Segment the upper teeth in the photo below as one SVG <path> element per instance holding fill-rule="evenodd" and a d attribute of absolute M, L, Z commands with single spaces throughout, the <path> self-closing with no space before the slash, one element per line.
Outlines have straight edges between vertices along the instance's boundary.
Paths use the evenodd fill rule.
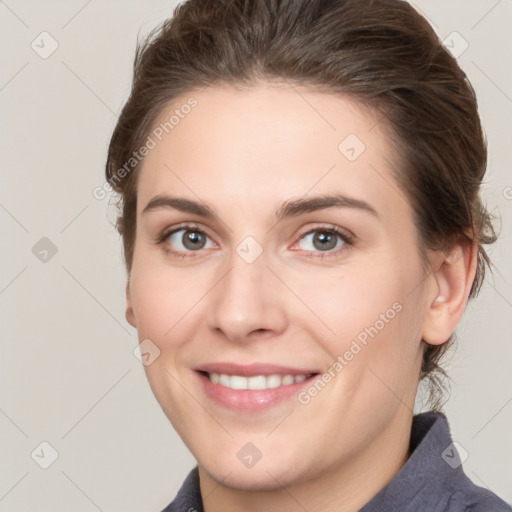
<path fill-rule="evenodd" d="M 249 377 L 234 375 L 212 373 L 208 373 L 210 380 L 214 383 L 237 390 L 249 389 L 254 390 L 261 390 L 278 387 L 282 385 L 289 385 L 298 382 L 302 382 L 311 375 L 286 375 L 282 376 L 277 374 L 265 376 L 264 375 Z"/>

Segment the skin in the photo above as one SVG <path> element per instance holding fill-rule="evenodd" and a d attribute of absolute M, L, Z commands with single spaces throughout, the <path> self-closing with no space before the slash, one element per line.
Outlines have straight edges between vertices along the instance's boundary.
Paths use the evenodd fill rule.
<path fill-rule="evenodd" d="M 137 329 L 140 341 L 149 338 L 160 349 L 160 356 L 144 368 L 151 387 L 165 414 L 198 462 L 205 511 L 268 510 L 299 511 L 358 510 L 392 479 L 407 460 L 413 409 L 425 343 L 444 344 L 462 316 L 475 272 L 476 246 L 456 246 L 450 254 L 428 254 L 432 270 L 426 274 L 410 205 L 392 174 L 393 157 L 382 120 L 347 98 L 283 84 L 258 83 L 246 90 L 215 86 L 180 97 L 161 116 L 156 126 L 193 95 L 199 103 L 143 160 L 138 183 L 137 231 L 132 268 L 127 286 L 127 320 Z M 293 398 L 260 413 L 234 412 L 211 401 L 203 391 L 192 368 L 208 362 L 231 361 L 243 364 L 262 362 L 325 370 L 350 348 L 352 341 L 397 302 L 402 310 L 305 406 Z M 356 208 L 333 207 L 276 221 L 273 213 L 287 201 L 337 192 L 369 203 L 377 215 Z M 209 205 L 219 216 L 218 220 L 163 207 L 142 213 L 149 201 L 160 194 L 183 197 Z M 158 242 L 163 232 L 186 221 L 193 223 L 208 236 L 205 247 L 195 251 L 182 244 L 184 231 Z M 313 235 L 335 226 L 352 234 L 353 245 L 337 237 L 336 248 L 326 251 L 313 244 Z M 367 149 L 352 163 L 337 148 L 349 133 L 363 141 Z M 253 263 L 247 263 L 236 251 L 237 246 L 250 234 L 264 251 Z M 249 469 L 238 460 L 237 453 L 249 441 L 261 452 L 261 459 Z M 186 258 L 173 256 L 167 250 L 188 251 Z"/>

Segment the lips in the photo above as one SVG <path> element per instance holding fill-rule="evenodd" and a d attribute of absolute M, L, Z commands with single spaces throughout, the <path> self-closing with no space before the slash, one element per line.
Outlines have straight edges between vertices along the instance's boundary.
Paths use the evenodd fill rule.
<path fill-rule="evenodd" d="M 320 373 L 318 369 L 308 368 L 295 368 L 272 364 L 256 363 L 248 365 L 242 365 L 231 363 L 211 363 L 203 365 L 196 370 L 205 393 L 212 401 L 229 409 L 245 412 L 258 412 L 276 405 L 298 394 L 302 388 L 310 384 L 313 378 Z"/>

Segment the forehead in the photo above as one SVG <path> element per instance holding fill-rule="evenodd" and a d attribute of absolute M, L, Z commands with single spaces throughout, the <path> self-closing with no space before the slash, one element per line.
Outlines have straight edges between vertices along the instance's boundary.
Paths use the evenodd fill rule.
<path fill-rule="evenodd" d="M 150 133 L 154 146 L 142 162 L 138 186 L 139 212 L 153 196 L 164 193 L 180 194 L 191 198 L 195 196 L 213 203 L 229 197 L 238 199 L 241 205 L 256 207 L 263 197 L 269 203 L 280 204 L 289 197 L 303 196 L 312 191 L 323 193 L 334 191 L 361 197 L 376 204 L 376 209 L 408 208 L 393 176 L 392 153 L 381 117 L 355 101 L 342 96 L 287 84 L 265 84 L 242 89 L 226 86 L 216 86 L 182 95 L 160 114 Z"/>

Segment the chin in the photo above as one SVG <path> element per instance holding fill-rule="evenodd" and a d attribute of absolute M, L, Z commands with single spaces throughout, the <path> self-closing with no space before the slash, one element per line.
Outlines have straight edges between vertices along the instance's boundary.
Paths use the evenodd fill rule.
<path fill-rule="evenodd" d="M 257 491 L 257 492 L 277 490 L 285 486 L 290 484 L 290 473 L 285 471 L 279 472 L 271 471 L 267 472 L 266 468 L 263 467 L 258 470 L 254 468 L 250 469 L 231 469 L 231 473 L 210 472 L 204 468 L 209 474 L 211 478 L 224 486 L 234 489 L 246 491 Z"/>
<path fill-rule="evenodd" d="M 232 459 L 223 461 L 216 460 L 215 462 L 210 464 L 201 462 L 198 463 L 201 469 L 205 471 L 211 478 L 220 484 L 229 488 L 247 491 L 271 491 L 280 489 L 300 479 L 301 468 L 298 468 L 299 461 L 276 461 L 264 463 L 263 458 L 251 467 L 246 467 L 236 459 L 234 464 Z"/>

